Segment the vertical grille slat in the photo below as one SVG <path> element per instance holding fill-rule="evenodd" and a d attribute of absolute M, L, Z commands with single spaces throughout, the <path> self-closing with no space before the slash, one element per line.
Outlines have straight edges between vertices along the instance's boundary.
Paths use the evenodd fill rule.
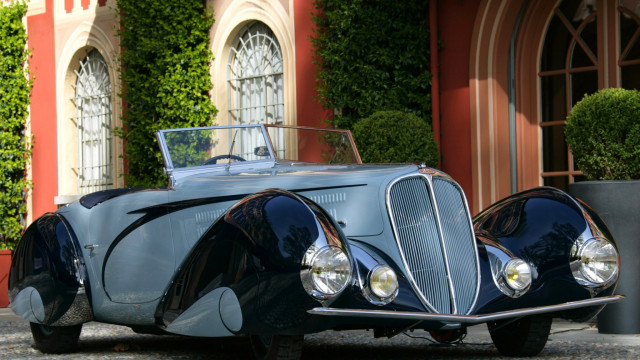
<path fill-rule="evenodd" d="M 439 313 L 454 313 L 466 314 L 471 310 L 476 298 L 479 279 L 477 267 L 478 263 L 475 241 L 463 195 L 459 187 L 449 180 L 439 177 L 433 177 L 432 183 L 422 174 L 403 178 L 394 183 L 389 190 L 389 211 L 393 221 L 396 238 L 416 291 L 420 292 L 426 304 Z M 433 183 L 433 193 L 429 190 Z"/>

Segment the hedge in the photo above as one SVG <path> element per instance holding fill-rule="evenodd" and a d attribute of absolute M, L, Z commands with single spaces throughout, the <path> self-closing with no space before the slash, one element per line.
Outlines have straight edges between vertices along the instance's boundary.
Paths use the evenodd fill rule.
<path fill-rule="evenodd" d="M 430 122 L 431 100 L 430 96 L 431 76 L 429 68 L 428 0 L 376 0 L 315 0 L 316 13 L 313 17 L 316 28 L 312 41 L 318 66 L 317 83 L 320 103 L 326 108 L 334 110 L 336 114 L 332 122 L 335 127 L 350 129 L 359 120 L 381 110 L 395 110 L 412 113 Z"/>
<path fill-rule="evenodd" d="M 212 125 L 217 109 L 211 102 L 209 93 L 211 89 L 210 66 L 213 56 L 209 47 L 209 31 L 213 23 L 213 14 L 204 8 L 202 0 L 170 1 L 142 0 L 117 0 L 121 28 L 118 32 L 122 47 L 120 72 L 123 85 L 121 95 L 125 102 L 123 121 L 125 127 L 115 132 L 125 140 L 125 155 L 129 170 L 124 178 L 128 187 L 166 185 L 166 179 L 161 171 L 163 165 L 154 134 L 159 129 Z"/>
<path fill-rule="evenodd" d="M 31 137 L 25 130 L 28 111 L 32 82 L 29 78 L 30 73 L 25 67 L 30 54 L 27 48 L 27 39 L 26 30 L 22 21 L 27 11 L 27 5 L 25 1 L 17 1 L 9 3 L 0 2 L 0 129 L 0 188 L 0 249 L 13 249 L 20 237 L 25 225 L 24 218 L 26 211 L 25 199 L 27 190 L 31 185 L 26 176 L 26 171 L 31 153 Z"/>

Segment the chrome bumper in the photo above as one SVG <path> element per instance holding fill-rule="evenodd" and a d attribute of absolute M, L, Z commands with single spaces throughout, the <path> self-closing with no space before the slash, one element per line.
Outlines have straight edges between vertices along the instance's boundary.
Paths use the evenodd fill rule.
<path fill-rule="evenodd" d="M 481 315 L 457 315 L 415 312 L 411 312 L 380 310 L 343 309 L 318 307 L 307 311 L 314 315 L 330 316 L 353 317 L 357 317 L 422 321 L 437 321 L 447 323 L 469 324 L 470 325 L 505 319 L 574 309 L 582 307 L 604 305 L 610 303 L 616 302 L 625 298 L 623 295 L 613 295 L 613 296 L 570 302 L 554 305 L 520 309 Z"/>

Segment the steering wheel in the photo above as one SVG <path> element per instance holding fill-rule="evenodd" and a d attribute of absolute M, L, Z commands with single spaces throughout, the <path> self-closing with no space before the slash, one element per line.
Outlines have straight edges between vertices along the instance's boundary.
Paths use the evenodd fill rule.
<path fill-rule="evenodd" d="M 239 156 L 230 154 L 222 154 L 224 155 L 219 155 L 212 157 L 201 164 L 204 165 L 209 165 L 216 164 L 218 160 L 225 159 L 233 160 L 238 161 L 246 161 L 245 159 Z"/>

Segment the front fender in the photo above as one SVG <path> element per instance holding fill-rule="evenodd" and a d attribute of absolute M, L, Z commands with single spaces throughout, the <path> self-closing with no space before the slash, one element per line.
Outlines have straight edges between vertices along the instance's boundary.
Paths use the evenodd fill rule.
<path fill-rule="evenodd" d="M 329 243 L 338 242 L 347 245 L 344 236 L 328 215 L 310 200 L 284 190 L 269 189 L 243 199 L 228 210 L 200 239 L 181 265 L 160 302 L 156 314 L 156 323 L 170 332 L 182 322 L 181 317 L 190 316 L 188 310 L 206 302 L 212 303 L 219 302 L 219 309 L 226 308 L 224 313 L 217 309 L 205 310 L 209 315 L 199 317 L 220 320 L 213 326 L 210 321 L 191 321 L 191 331 L 197 331 L 201 337 L 208 330 L 210 335 L 228 333 L 282 333 L 293 332 L 311 317 L 306 311 L 317 306 L 319 302 L 310 297 L 303 288 L 300 278 L 301 263 L 307 249 L 322 237 Z M 216 301 L 211 301 L 213 291 L 222 287 L 231 291 L 216 291 Z"/>
<path fill-rule="evenodd" d="M 484 293 L 479 304 L 476 313 L 488 313 L 526 307 L 549 305 L 611 295 L 615 288 L 615 282 L 603 288 L 585 288 L 574 279 L 570 266 L 571 250 L 578 238 L 604 237 L 616 245 L 611 235 L 603 221 L 591 210 L 567 194 L 554 188 L 542 187 L 515 194 L 493 205 L 474 218 L 474 228 L 481 247 L 494 247 L 514 257 L 522 258 L 534 268 L 532 285 L 528 292 L 519 298 L 513 299 L 500 293 L 494 286 L 490 294 Z M 587 318 L 595 315 L 600 308 L 588 308 L 581 314 L 572 314 L 572 318 Z"/>
<path fill-rule="evenodd" d="M 38 219 L 28 227 L 13 254 L 8 286 L 12 309 L 17 315 L 32 322 L 55 326 L 69 326 L 91 321 L 93 316 L 90 304 L 90 297 L 86 267 L 76 236 L 66 220 L 60 214 L 48 213 Z"/>

